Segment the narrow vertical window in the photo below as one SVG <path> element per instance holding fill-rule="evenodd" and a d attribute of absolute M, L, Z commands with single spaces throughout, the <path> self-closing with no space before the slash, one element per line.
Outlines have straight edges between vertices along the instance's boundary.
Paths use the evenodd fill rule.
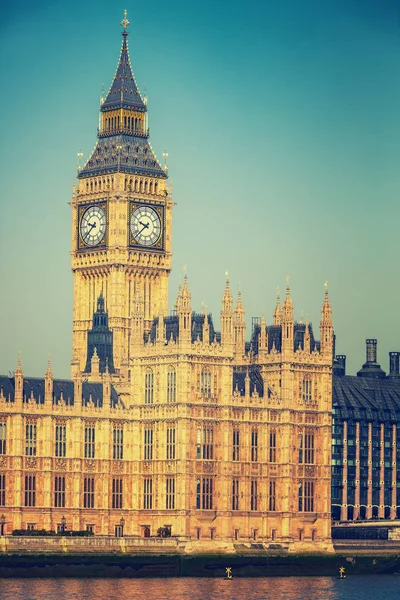
<path fill-rule="evenodd" d="M 202 509 L 212 509 L 213 505 L 213 479 L 207 477 L 202 479 Z"/>
<path fill-rule="evenodd" d="M 117 509 L 123 509 L 123 480 L 120 478 L 112 478 L 112 508 Z"/>
<path fill-rule="evenodd" d="M 0 422 L 0 455 L 2 455 L 6 454 L 6 423 L 4 422 Z"/>
<path fill-rule="evenodd" d="M 251 435 L 251 461 L 253 462 L 257 462 L 258 460 L 258 431 L 255 429 L 253 429 Z"/>
<path fill-rule="evenodd" d="M 202 369 L 201 376 L 201 395 L 205 397 L 209 397 L 211 394 L 211 373 L 209 369 L 205 367 Z"/>
<path fill-rule="evenodd" d="M 233 432 L 233 445 L 232 460 L 235 461 L 239 461 L 240 457 L 240 433 L 238 429 L 234 429 Z"/>
<path fill-rule="evenodd" d="M 175 428 L 167 428 L 166 435 L 166 459 L 171 460 L 175 459 L 175 447 L 176 449 L 175 440 Z"/>
<path fill-rule="evenodd" d="M 92 425 L 85 427 L 84 432 L 84 458 L 95 458 L 95 427 Z"/>
<path fill-rule="evenodd" d="M 239 480 L 237 479 L 233 479 L 232 482 L 232 510 L 239 510 Z"/>
<path fill-rule="evenodd" d="M 212 460 L 213 458 L 213 428 L 211 427 L 205 427 L 203 431 L 203 459 Z"/>
<path fill-rule="evenodd" d="M 145 478 L 144 481 L 143 493 L 144 495 L 144 501 L 143 508 L 148 510 L 152 509 L 153 505 L 153 493 L 152 478 Z"/>
<path fill-rule="evenodd" d="M 113 459 L 118 460 L 122 460 L 123 458 L 123 428 L 121 427 L 114 427 L 113 432 Z"/>
<path fill-rule="evenodd" d="M 258 509 L 257 482 L 257 480 L 251 480 L 250 499 L 250 510 L 255 511 L 259 510 Z"/>
<path fill-rule="evenodd" d="M 305 438 L 305 457 L 304 455 L 305 461 L 304 459 L 305 464 L 314 464 L 314 433 L 309 431 L 310 430 L 306 430 L 304 438 Z"/>
<path fill-rule="evenodd" d="M 154 375 L 152 369 L 148 369 L 145 374 L 145 396 L 144 400 L 145 404 L 153 404 L 154 400 Z"/>
<path fill-rule="evenodd" d="M 62 424 L 56 424 L 55 429 L 55 457 L 66 457 L 66 425 L 61 423 Z"/>
<path fill-rule="evenodd" d="M 273 429 L 270 431 L 269 438 L 269 462 L 276 462 L 276 431 L 277 430 Z"/>
<path fill-rule="evenodd" d="M 196 483 L 196 508 L 199 509 L 200 509 L 201 505 L 201 483 L 200 478 L 197 478 Z"/>
<path fill-rule="evenodd" d="M 197 459 L 201 459 L 202 451 L 202 432 L 201 428 L 199 428 L 197 429 L 196 440 L 196 457 Z"/>
<path fill-rule="evenodd" d="M 25 475 L 25 507 L 36 507 L 36 476 L 32 475 Z"/>
<path fill-rule="evenodd" d="M 36 456 L 37 450 L 37 427 L 36 423 L 28 422 L 25 429 L 25 452 L 26 456 Z"/>
<path fill-rule="evenodd" d="M 311 401 L 312 399 L 312 381 L 310 377 L 306 375 L 302 381 L 302 397 L 303 401 Z"/>
<path fill-rule="evenodd" d="M 95 503 L 94 501 L 95 485 L 94 478 L 92 477 L 85 477 L 84 480 L 84 508 L 94 508 Z"/>
<path fill-rule="evenodd" d="M 170 477 L 166 479 L 166 509 L 169 510 L 175 509 L 175 479 L 176 478 Z"/>
<path fill-rule="evenodd" d="M 175 368 L 171 367 L 168 369 L 167 378 L 167 402 L 176 402 L 176 372 Z"/>
<path fill-rule="evenodd" d="M 59 508 L 65 508 L 65 476 L 55 476 L 54 479 L 54 507 Z"/>
<path fill-rule="evenodd" d="M 269 511 L 276 511 L 276 482 L 274 481 L 270 481 L 269 484 Z"/>
<path fill-rule="evenodd" d="M 7 475 L 4 474 L 0 475 L 0 506 L 2 507 L 6 506 L 6 476 Z"/>
<path fill-rule="evenodd" d="M 144 460 L 152 460 L 153 458 L 153 429 L 145 429 L 144 432 Z"/>

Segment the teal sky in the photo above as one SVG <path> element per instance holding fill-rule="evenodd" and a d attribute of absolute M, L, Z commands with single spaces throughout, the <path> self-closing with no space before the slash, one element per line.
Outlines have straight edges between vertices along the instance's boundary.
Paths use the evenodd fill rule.
<path fill-rule="evenodd" d="M 278 285 L 283 289 L 289 274 L 296 319 L 304 312 L 318 329 L 325 279 L 329 284 L 338 352 L 348 355 L 348 373 L 354 373 L 365 360 L 365 337 L 378 337 L 378 360 L 387 371 L 389 350 L 400 350 L 399 207 L 400 177 L 400 13 L 398 0 L 251 0 L 247 2 L 214 0 L 114 4 L 106 1 L 24 1 L 3 7 L 0 25 L 1 126 L 0 333 L 0 373 L 14 370 L 19 349 L 25 374 L 43 376 L 49 352 L 56 377 L 69 377 L 71 356 L 72 278 L 70 270 L 71 224 L 70 201 L 79 148 L 87 159 L 95 143 L 101 85 L 108 91 L 116 68 L 121 44 L 120 23 L 125 7 L 131 23 L 129 41 L 131 61 L 140 89 L 148 89 L 151 143 L 160 160 L 166 147 L 174 191 L 173 272 L 170 278 L 170 305 L 174 300 L 186 263 L 194 310 L 206 303 L 218 327 L 226 269 L 235 295 L 240 281 L 250 334 L 251 317 L 264 313 L 270 324 Z"/>

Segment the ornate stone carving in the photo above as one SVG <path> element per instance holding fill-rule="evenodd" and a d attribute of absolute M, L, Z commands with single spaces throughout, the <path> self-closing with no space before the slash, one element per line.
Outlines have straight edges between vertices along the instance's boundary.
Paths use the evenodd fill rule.
<path fill-rule="evenodd" d="M 65 459 L 59 458 L 55 460 L 55 466 L 56 470 L 61 471 L 66 471 L 67 469 L 67 462 Z"/>
<path fill-rule="evenodd" d="M 26 460 L 26 468 L 31 469 L 36 469 L 37 464 L 37 460 L 36 457 L 27 457 Z"/>
<path fill-rule="evenodd" d="M 96 461 L 94 460 L 86 460 L 84 461 L 85 469 L 86 471 L 91 472 L 95 471 L 96 467 Z"/>

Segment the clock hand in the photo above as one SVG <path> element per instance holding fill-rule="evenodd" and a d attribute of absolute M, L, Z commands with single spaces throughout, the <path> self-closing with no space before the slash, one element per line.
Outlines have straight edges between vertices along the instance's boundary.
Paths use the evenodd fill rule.
<path fill-rule="evenodd" d="M 143 225 L 142 229 L 139 231 L 137 235 L 140 235 L 144 229 L 148 228 L 149 226 L 149 224 L 145 224 L 141 223 L 139 224 Z"/>
<path fill-rule="evenodd" d="M 83 237 L 84 241 L 86 241 L 87 237 L 90 235 L 93 228 L 96 227 L 96 223 L 95 222 L 90 224 L 89 225 L 90 228 Z"/>

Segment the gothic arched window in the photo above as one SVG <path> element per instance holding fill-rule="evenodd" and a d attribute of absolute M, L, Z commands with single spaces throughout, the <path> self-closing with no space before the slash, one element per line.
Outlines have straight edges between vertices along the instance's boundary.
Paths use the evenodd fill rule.
<path fill-rule="evenodd" d="M 167 402 L 176 402 L 176 371 L 174 367 L 169 367 L 167 375 Z"/>
<path fill-rule="evenodd" d="M 205 367 L 202 369 L 201 376 L 201 395 L 207 397 L 211 396 L 211 373 L 209 368 Z"/>
<path fill-rule="evenodd" d="M 152 369 L 147 369 L 145 375 L 145 395 L 144 400 L 145 404 L 152 404 L 154 400 L 154 375 Z"/>
<path fill-rule="evenodd" d="M 302 398 L 303 401 L 311 401 L 312 399 L 312 380 L 310 376 L 305 376 L 303 380 L 302 381 L 302 386 L 301 390 Z"/>

